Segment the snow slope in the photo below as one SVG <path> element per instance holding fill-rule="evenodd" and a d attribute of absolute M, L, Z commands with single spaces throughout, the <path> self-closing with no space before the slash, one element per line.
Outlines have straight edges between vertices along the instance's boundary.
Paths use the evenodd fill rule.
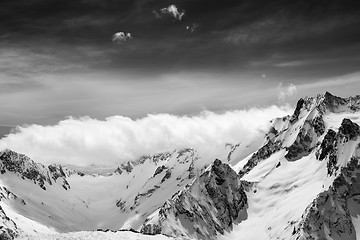
<path fill-rule="evenodd" d="M 273 123 L 273 129 L 269 133 L 263 147 L 246 161 L 249 162 L 244 166 L 233 166 L 242 175 L 242 179 L 253 183 L 251 190 L 247 192 L 249 206 L 247 219 L 234 227 L 233 231 L 227 233 L 218 239 L 235 239 L 242 238 L 251 240 L 264 239 L 355 239 L 355 231 L 360 236 L 358 215 L 360 208 L 358 204 L 356 195 L 347 199 L 348 205 L 343 208 L 349 209 L 352 223 L 354 227 L 353 235 L 339 238 L 334 237 L 340 230 L 332 225 L 325 229 L 326 234 L 320 234 L 321 227 L 309 230 L 308 226 L 314 222 L 321 226 L 326 225 L 326 221 L 333 221 L 325 217 L 314 219 L 315 214 L 311 215 L 315 210 L 320 215 L 332 208 L 338 209 L 339 203 L 335 203 L 323 207 L 323 210 L 318 209 L 319 203 L 322 194 L 333 196 L 333 193 L 325 194 L 334 187 L 334 180 L 338 178 L 352 161 L 358 163 L 360 148 L 360 133 L 357 129 L 360 122 L 359 102 L 360 96 L 356 98 L 340 99 L 327 93 L 314 98 L 309 98 L 299 101 L 297 108 L 292 116 L 276 119 Z M 328 143 L 326 135 L 333 130 L 334 134 L 332 140 Z M 355 175 L 350 184 L 354 185 L 357 181 L 359 175 Z M 338 223 L 343 227 L 348 225 L 350 221 Z M 355 168 L 359 167 L 355 164 Z"/>
<path fill-rule="evenodd" d="M 1 172 L 0 183 L 1 190 L 0 205 L 5 213 L 17 226 L 16 230 L 19 234 L 34 235 L 42 233 L 47 234 L 59 232 L 92 231 L 99 229 L 109 229 L 113 230 L 126 229 L 140 229 L 147 216 L 157 209 L 168 199 L 193 181 L 201 172 L 205 170 L 217 156 L 231 161 L 231 155 L 236 153 L 236 146 L 225 146 L 217 151 L 215 155 L 206 152 L 200 153 L 190 148 L 177 151 L 146 156 L 121 165 L 111 173 L 91 174 L 73 170 L 60 166 L 45 166 L 36 163 L 24 155 L 8 150 L 0 151 L 0 168 Z"/>

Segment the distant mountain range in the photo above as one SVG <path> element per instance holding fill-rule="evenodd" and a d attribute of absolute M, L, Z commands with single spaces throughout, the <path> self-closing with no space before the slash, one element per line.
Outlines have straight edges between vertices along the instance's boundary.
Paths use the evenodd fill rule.
<path fill-rule="evenodd" d="M 246 239 L 251 240 L 282 239 L 301 240 L 310 239 L 355 240 L 360 238 L 360 96 L 341 98 L 327 92 L 314 97 L 307 97 L 299 100 L 293 114 L 272 120 L 272 124 L 264 139 L 263 145 L 245 158 L 240 157 L 241 153 L 236 142 L 218 149 L 216 156 L 199 153 L 196 149 L 188 148 L 141 157 L 122 164 L 109 173 L 90 174 L 58 165 L 44 166 L 25 156 L 8 149 L 1 149 L 0 157 L 0 239 L 217 239 Z"/>

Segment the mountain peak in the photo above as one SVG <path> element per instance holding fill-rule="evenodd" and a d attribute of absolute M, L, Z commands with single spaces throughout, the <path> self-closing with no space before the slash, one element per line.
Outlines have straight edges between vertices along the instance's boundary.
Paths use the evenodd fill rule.
<path fill-rule="evenodd" d="M 346 98 L 339 97 L 334 95 L 327 91 L 323 94 L 319 94 L 315 97 L 308 97 L 300 98 L 297 103 L 296 107 L 292 116 L 291 117 L 290 122 L 294 122 L 299 119 L 299 117 L 303 111 L 309 112 L 314 109 L 317 109 L 321 115 L 325 114 L 329 112 L 333 113 L 346 112 L 346 111 L 353 112 L 360 111 L 360 95 L 358 95 Z"/>

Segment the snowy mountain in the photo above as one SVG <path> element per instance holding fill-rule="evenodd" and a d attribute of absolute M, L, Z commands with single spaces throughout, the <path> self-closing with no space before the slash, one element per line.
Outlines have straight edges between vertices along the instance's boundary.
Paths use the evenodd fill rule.
<path fill-rule="evenodd" d="M 216 148 L 216 153 L 203 152 L 190 148 L 146 156 L 121 164 L 110 173 L 91 173 L 57 165 L 46 166 L 36 163 L 24 155 L 5 149 L 0 152 L 0 239 L 26 238 L 30 239 L 150 239 L 156 234 L 155 238 L 206 239 L 349 239 L 360 239 L 360 96 L 345 98 L 336 97 L 327 92 L 315 97 L 307 97 L 299 100 L 293 114 L 272 120 L 271 126 L 260 147 L 244 158 L 243 150 L 239 142 Z M 134 232 L 116 231 L 122 229 Z"/>
<path fill-rule="evenodd" d="M 220 157 L 226 159 L 236 151 L 236 147 L 223 146 L 216 155 L 211 157 L 190 148 L 147 156 L 143 156 L 133 161 L 127 162 L 122 164 L 109 173 L 94 174 L 73 170 L 63 166 L 55 165 L 46 166 L 36 163 L 26 156 L 7 149 L 0 152 L 0 204 L 3 220 L 1 231 L 11 239 L 15 236 L 28 236 L 61 232 L 132 229 L 139 230 L 149 214 L 159 208 L 163 203 L 192 182 L 196 177 L 210 165 L 214 157 Z"/>

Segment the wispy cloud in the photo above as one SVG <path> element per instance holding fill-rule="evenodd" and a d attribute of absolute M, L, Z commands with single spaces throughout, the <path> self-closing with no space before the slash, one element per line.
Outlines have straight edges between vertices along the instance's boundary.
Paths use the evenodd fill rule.
<path fill-rule="evenodd" d="M 53 126 L 46 126 L 34 125 L 19 127 L 18 132 L 0 140 L 0 149 L 7 148 L 26 154 L 35 160 L 46 164 L 53 163 L 69 164 L 81 166 L 96 165 L 112 165 L 122 161 L 132 159 L 141 155 L 173 150 L 185 147 L 191 147 L 199 149 L 220 147 L 227 143 L 236 143 L 241 142 L 245 145 L 261 138 L 269 126 L 269 120 L 289 113 L 289 109 L 284 109 L 274 106 L 262 109 L 254 108 L 246 110 L 229 111 L 222 114 L 218 114 L 211 112 L 203 112 L 196 116 L 180 116 L 165 114 L 149 115 L 145 118 L 134 120 L 127 117 L 119 116 L 110 117 L 103 121 L 85 117 L 76 119 L 72 118 L 64 120 Z"/>
<path fill-rule="evenodd" d="M 224 42 L 237 45 L 260 44 L 278 44 L 306 38 L 310 36 L 313 37 L 333 32 L 344 27 L 358 22 L 358 19 L 351 16 L 343 18 L 338 16 L 323 18 L 315 22 L 301 17 L 283 18 L 275 15 L 273 16 L 267 16 L 252 22 L 246 23 L 231 30 L 216 32 L 223 38 Z M 305 29 L 304 26 L 308 26 Z"/>
<path fill-rule="evenodd" d="M 278 99 L 282 101 L 285 100 L 286 97 L 289 97 L 295 95 L 297 92 L 297 87 L 293 84 L 291 84 L 286 87 L 284 87 L 282 83 L 279 83 L 278 88 Z"/>

